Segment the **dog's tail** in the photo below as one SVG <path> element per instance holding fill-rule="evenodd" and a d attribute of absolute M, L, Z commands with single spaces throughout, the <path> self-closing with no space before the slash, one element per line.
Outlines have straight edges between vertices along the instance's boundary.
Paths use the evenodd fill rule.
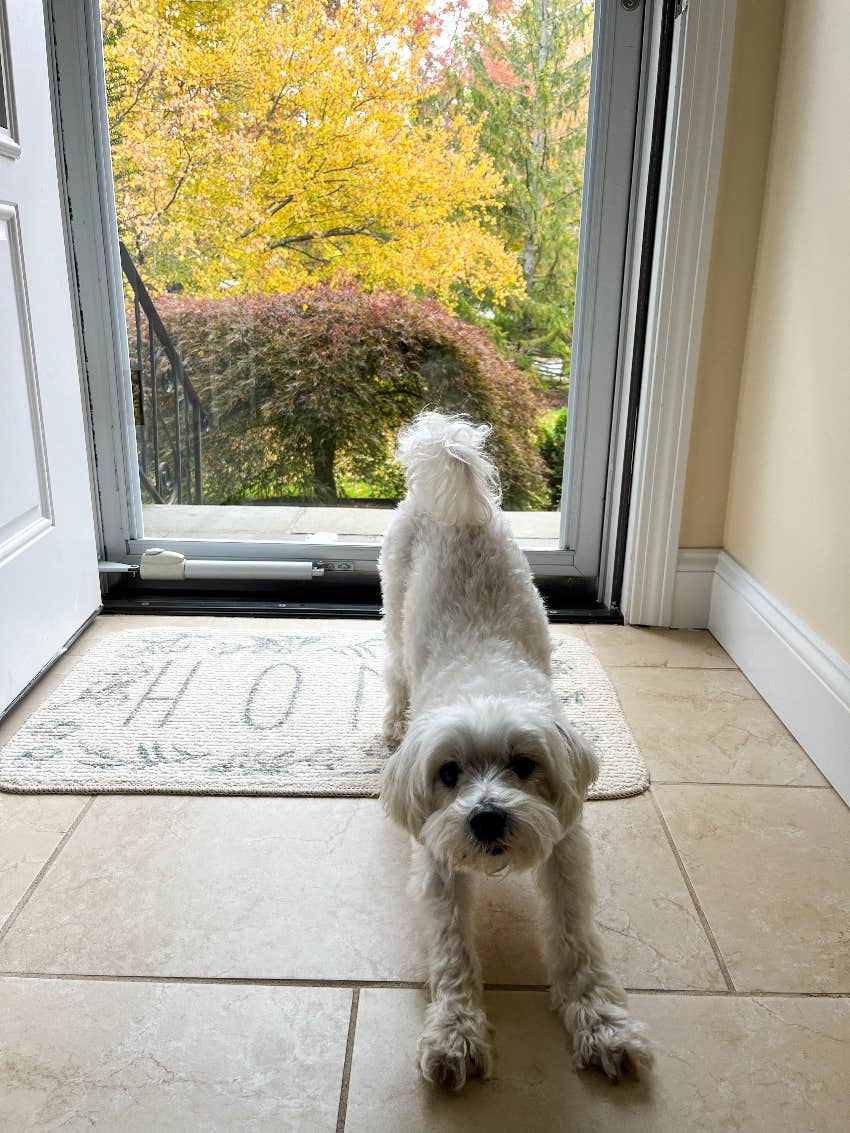
<path fill-rule="evenodd" d="M 497 469 L 483 448 L 491 429 L 486 425 L 473 425 L 465 416 L 423 412 L 399 435 L 398 457 L 405 469 L 409 497 L 415 506 L 440 522 L 458 526 L 487 524 L 498 508 L 501 496 Z"/>

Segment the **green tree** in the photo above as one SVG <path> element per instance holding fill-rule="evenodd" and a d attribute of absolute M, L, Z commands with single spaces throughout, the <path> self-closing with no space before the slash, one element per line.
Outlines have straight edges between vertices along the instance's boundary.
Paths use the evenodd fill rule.
<path fill-rule="evenodd" d="M 540 421 L 537 442 L 538 449 L 546 468 L 545 476 L 549 495 L 549 506 L 554 509 L 559 509 L 561 500 L 564 470 L 567 418 L 567 407 L 545 415 Z"/>
<path fill-rule="evenodd" d="M 527 356 L 540 353 L 559 356 L 569 365 L 580 223 L 592 38 L 593 4 L 586 0 L 490 0 L 484 13 L 469 16 L 449 69 L 453 73 L 452 100 L 479 129 L 479 143 L 505 181 L 503 204 L 495 220 L 507 243 L 519 256 L 524 284 L 523 292 L 507 299 L 496 311 L 496 323 Z"/>

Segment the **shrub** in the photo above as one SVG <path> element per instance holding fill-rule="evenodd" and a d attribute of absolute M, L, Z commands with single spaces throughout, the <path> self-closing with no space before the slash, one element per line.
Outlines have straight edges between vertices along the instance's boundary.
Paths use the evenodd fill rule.
<path fill-rule="evenodd" d="M 567 407 L 548 415 L 541 421 L 537 439 L 537 443 L 540 455 L 546 467 L 545 475 L 550 507 L 560 508 L 564 466 L 567 418 Z"/>
<path fill-rule="evenodd" d="M 519 509 L 546 506 L 546 471 L 535 444 L 536 410 L 529 378 L 497 349 L 487 331 L 464 323 L 436 302 L 389 291 L 366 292 L 353 281 L 334 285 L 319 285 L 288 294 L 203 300 L 171 295 L 157 299 L 157 307 L 184 360 L 185 367 L 210 416 L 211 429 L 204 439 L 204 499 L 220 503 L 293 494 L 331 502 L 338 498 L 341 479 L 366 481 L 393 499 L 403 491 L 403 476 L 391 456 L 397 428 L 425 406 L 464 413 L 493 425 L 491 447 L 501 472 L 506 506 Z"/>

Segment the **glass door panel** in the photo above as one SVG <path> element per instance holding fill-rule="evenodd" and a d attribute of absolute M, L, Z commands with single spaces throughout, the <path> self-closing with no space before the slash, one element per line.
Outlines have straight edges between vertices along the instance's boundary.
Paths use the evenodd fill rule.
<path fill-rule="evenodd" d="M 399 0 L 395 3 L 239 0 L 164 5 L 155 0 L 100 0 L 106 99 L 123 283 L 137 467 L 127 475 L 135 496 L 126 548 L 134 555 L 151 546 L 202 548 L 215 557 L 304 556 L 304 545 L 348 557 L 371 570 L 389 514 L 403 493 L 403 476 L 392 454 L 398 429 L 426 406 L 489 422 L 510 524 L 544 573 L 593 573 L 599 554 L 617 356 L 601 344 L 619 325 L 644 14 L 603 0 Z"/>

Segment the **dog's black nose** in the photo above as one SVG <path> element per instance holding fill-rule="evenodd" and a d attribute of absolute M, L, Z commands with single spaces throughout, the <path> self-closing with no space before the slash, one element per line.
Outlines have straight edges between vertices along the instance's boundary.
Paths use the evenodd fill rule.
<path fill-rule="evenodd" d="M 506 817 L 505 812 L 493 804 L 485 803 L 472 812 L 469 819 L 469 824 L 473 833 L 478 840 L 485 843 L 491 843 L 497 841 L 503 837 L 506 826 Z"/>

